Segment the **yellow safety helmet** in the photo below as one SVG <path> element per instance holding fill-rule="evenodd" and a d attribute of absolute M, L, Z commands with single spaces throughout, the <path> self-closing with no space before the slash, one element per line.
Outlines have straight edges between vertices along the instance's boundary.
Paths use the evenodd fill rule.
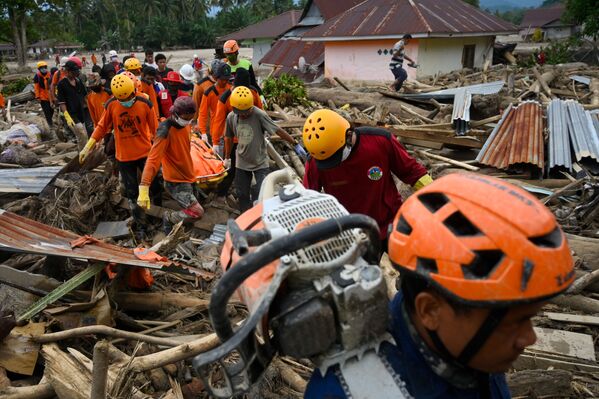
<path fill-rule="evenodd" d="M 346 132 L 350 127 L 350 123 L 340 115 L 333 111 L 328 109 L 321 109 L 315 111 L 307 118 L 303 128 L 303 143 L 309 153 L 317 160 L 322 161 L 332 156 L 345 145 L 346 139 Z"/>
<path fill-rule="evenodd" d="M 230 98 L 230 104 L 234 109 L 240 111 L 245 111 L 251 108 L 253 105 L 254 100 L 253 95 L 250 89 L 244 86 L 237 86 L 233 91 Z"/>
<path fill-rule="evenodd" d="M 114 96 L 116 98 L 119 100 L 124 100 L 129 98 L 135 91 L 135 85 L 132 79 L 127 76 L 123 74 L 119 74 L 114 76 L 111 82 L 111 89 Z"/>
<path fill-rule="evenodd" d="M 140 61 L 136 58 L 130 58 L 126 60 L 124 64 L 124 69 L 127 71 L 137 70 L 142 68 Z"/>
<path fill-rule="evenodd" d="M 48 66 L 47 62 L 43 61 L 39 61 L 37 64 L 36 68 L 38 68 L 38 69 L 42 67 L 48 67 Z"/>

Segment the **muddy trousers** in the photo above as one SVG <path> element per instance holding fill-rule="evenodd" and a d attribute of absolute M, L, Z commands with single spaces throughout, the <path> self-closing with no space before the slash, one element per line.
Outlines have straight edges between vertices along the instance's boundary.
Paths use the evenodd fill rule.
<path fill-rule="evenodd" d="M 251 208 L 254 202 L 258 199 L 260 188 L 265 177 L 269 174 L 270 170 L 269 168 L 264 168 L 253 171 L 249 171 L 237 169 L 235 177 L 235 184 L 241 213 L 242 213 Z M 252 188 L 251 183 L 254 176 L 256 183 Z"/>
<path fill-rule="evenodd" d="M 402 88 L 403 84 L 407 78 L 408 76 L 406 71 L 402 66 L 398 64 L 398 65 L 391 69 L 392 72 L 396 80 L 395 81 L 393 85 L 396 91 L 398 91 Z"/>
<path fill-rule="evenodd" d="M 40 102 L 44 115 L 49 127 L 51 128 L 53 124 L 53 118 L 54 110 L 49 100 L 40 100 Z"/>
<path fill-rule="evenodd" d="M 165 233 L 169 233 L 173 225 L 183 221 L 192 219 L 198 219 L 203 216 L 204 211 L 198 200 L 194 194 L 192 183 L 177 183 L 164 181 L 164 187 L 173 199 L 181 206 L 182 210 L 177 211 L 175 210 L 165 209 L 165 213 L 163 215 L 163 222 Z"/>
<path fill-rule="evenodd" d="M 138 189 L 142 172 L 147 158 L 142 158 L 134 161 L 124 161 L 126 162 L 117 161 L 118 167 L 124 188 L 124 196 L 127 198 L 135 224 L 134 229 L 144 228 L 145 222 L 145 214 L 142 208 L 137 205 Z M 162 201 L 162 193 L 161 176 L 156 176 L 153 181 L 150 187 L 150 197 L 153 204 L 161 207 Z"/>

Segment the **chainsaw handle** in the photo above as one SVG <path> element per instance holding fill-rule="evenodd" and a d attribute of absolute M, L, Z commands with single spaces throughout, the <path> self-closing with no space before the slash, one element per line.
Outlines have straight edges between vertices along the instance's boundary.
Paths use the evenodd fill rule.
<path fill-rule="evenodd" d="M 370 241 L 369 252 L 374 257 L 378 256 L 380 244 L 379 237 L 379 227 L 375 220 L 368 216 L 359 214 L 350 214 L 339 218 L 327 220 L 310 226 L 265 244 L 257 250 L 242 257 L 236 265 L 225 273 L 212 291 L 209 307 L 209 313 L 213 327 L 221 342 L 228 340 L 233 334 L 233 329 L 226 310 L 227 303 L 237 288 L 250 276 L 265 266 L 287 254 L 336 236 L 349 229 L 360 228 L 366 231 Z"/>

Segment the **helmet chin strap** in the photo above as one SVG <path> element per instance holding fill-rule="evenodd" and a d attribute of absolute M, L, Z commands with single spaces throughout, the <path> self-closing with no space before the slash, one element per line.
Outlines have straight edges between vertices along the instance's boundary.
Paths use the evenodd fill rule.
<path fill-rule="evenodd" d="M 501 322 L 507 313 L 509 308 L 498 308 L 492 309 L 489 314 L 478 330 L 457 357 L 452 355 L 440 338 L 436 331 L 426 329 L 429 335 L 442 358 L 451 363 L 464 368 L 471 368 L 467 365 L 473 357 L 477 354 L 493 332 Z M 479 381 L 479 388 L 481 392 L 481 398 L 486 398 L 490 396 L 487 373 L 477 371 L 477 377 Z"/>

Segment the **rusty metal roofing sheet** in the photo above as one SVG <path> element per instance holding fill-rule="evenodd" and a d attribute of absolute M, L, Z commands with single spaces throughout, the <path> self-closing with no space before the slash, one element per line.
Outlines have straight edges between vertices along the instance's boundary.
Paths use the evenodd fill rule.
<path fill-rule="evenodd" d="M 0 193 L 12 193 L 35 194 L 39 194 L 61 169 L 60 165 L 52 167 L 31 168 L 15 169 L 10 169 L 0 170 Z"/>
<path fill-rule="evenodd" d="M 478 162 L 501 169 L 505 169 L 514 164 L 526 163 L 535 165 L 542 169 L 544 168 L 544 149 L 542 107 L 538 102 L 524 102 L 516 107 L 511 107 L 507 109 L 499 123 L 481 150 L 477 158 Z"/>
<path fill-rule="evenodd" d="M 101 241 L 89 243 L 81 247 L 71 248 L 71 242 L 82 237 L 74 233 L 56 228 L 25 218 L 4 210 L 0 208 L 0 250 L 12 252 L 21 252 L 44 255 L 53 255 L 61 257 L 73 258 L 149 268 L 188 274 L 193 274 L 201 276 L 208 276 L 207 272 L 172 261 L 147 261 L 139 259 L 135 256 L 133 250 L 106 243 Z"/>
<path fill-rule="evenodd" d="M 565 6 L 562 4 L 555 4 L 554 6 L 532 9 L 526 11 L 520 24 L 520 28 L 534 28 L 541 27 L 557 20 L 560 20 L 565 11 Z"/>
<path fill-rule="evenodd" d="M 217 38 L 218 42 L 232 39 L 239 40 L 262 38 L 277 38 L 279 37 L 292 28 L 298 23 L 302 12 L 298 10 L 291 10 L 264 20 L 231 33 Z"/>
<path fill-rule="evenodd" d="M 399 37 L 407 32 L 417 37 L 459 35 L 516 33 L 517 27 L 512 24 L 459 0 L 366 0 L 318 26 L 310 31 L 305 35 L 305 40 L 357 40 L 372 37 Z"/>
<path fill-rule="evenodd" d="M 552 100 L 547 109 L 547 115 L 549 138 L 549 153 L 548 155 L 549 169 L 560 166 L 564 167 L 570 170 L 572 169 L 572 163 L 569 134 L 568 129 L 568 112 L 564 102 L 560 100 Z"/>
<path fill-rule="evenodd" d="M 356 5 L 364 1 L 365 0 L 309 0 L 304 8 L 302 15 L 302 20 L 307 17 L 310 12 L 314 11 L 318 11 L 323 20 L 327 20 L 332 18 L 347 10 Z M 313 10 L 315 6 L 316 10 Z"/>
<path fill-rule="evenodd" d="M 291 68 L 297 65 L 300 57 L 304 57 L 307 64 L 314 65 L 321 65 L 324 61 L 324 44 L 320 42 L 308 42 L 290 39 L 280 39 L 273 46 L 264 56 L 260 61 L 261 64 L 280 66 Z"/>

